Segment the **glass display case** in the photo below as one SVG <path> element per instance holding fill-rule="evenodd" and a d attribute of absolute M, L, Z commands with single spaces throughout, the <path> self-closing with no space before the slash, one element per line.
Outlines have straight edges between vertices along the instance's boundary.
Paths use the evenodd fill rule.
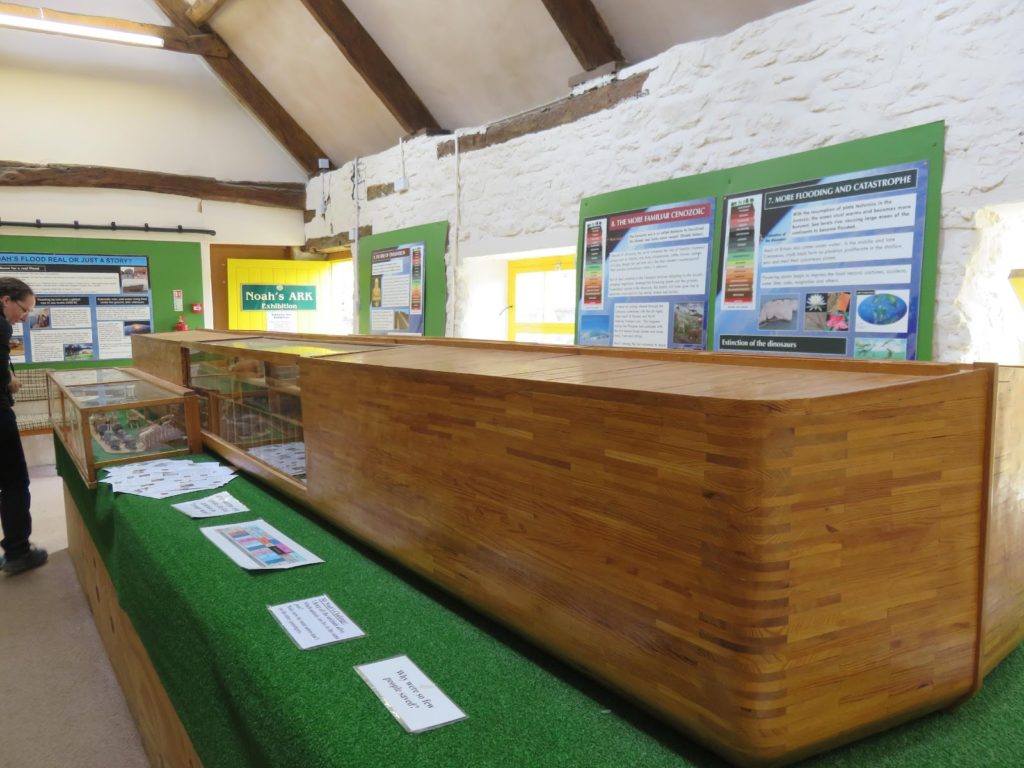
<path fill-rule="evenodd" d="M 96 487 L 97 470 L 113 465 L 193 453 L 201 448 L 197 399 L 189 389 L 173 385 L 131 368 L 98 368 L 49 372 L 48 381 L 49 416 L 52 427 L 68 451 L 89 487 Z"/>
<path fill-rule="evenodd" d="M 342 355 L 385 348 L 379 345 L 251 337 L 185 345 L 188 384 L 199 396 L 200 420 L 203 431 L 230 447 L 240 451 L 261 464 L 300 483 L 305 482 L 306 464 L 298 358 Z"/>

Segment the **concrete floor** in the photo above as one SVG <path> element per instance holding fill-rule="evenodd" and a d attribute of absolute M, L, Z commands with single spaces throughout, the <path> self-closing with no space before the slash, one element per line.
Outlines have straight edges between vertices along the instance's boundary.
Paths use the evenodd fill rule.
<path fill-rule="evenodd" d="M 64 509 L 63 481 L 56 473 L 53 443 L 53 438 L 51 434 L 24 436 L 22 440 L 31 479 L 33 531 L 31 541 L 53 553 L 67 548 L 67 533 Z"/>
<path fill-rule="evenodd" d="M 87 602 L 81 592 L 67 549 L 63 480 L 56 475 L 52 434 L 22 437 L 31 478 L 33 543 L 49 550 L 51 557 L 46 566 L 16 577 L 0 576 L 0 677 L 5 691 L 16 691 L 17 705 L 4 699 L 0 708 L 0 732 L 3 738 L 0 768 L 71 766 L 75 768 L 145 768 L 150 765 L 139 735 L 96 628 Z"/>

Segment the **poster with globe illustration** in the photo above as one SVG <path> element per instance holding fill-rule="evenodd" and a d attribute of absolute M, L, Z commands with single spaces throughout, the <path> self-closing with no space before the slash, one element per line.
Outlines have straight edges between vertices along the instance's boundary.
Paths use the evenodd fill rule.
<path fill-rule="evenodd" d="M 929 166 L 926 160 L 869 169 L 724 197 L 714 341 L 714 350 L 900 360 L 916 359 Z"/>

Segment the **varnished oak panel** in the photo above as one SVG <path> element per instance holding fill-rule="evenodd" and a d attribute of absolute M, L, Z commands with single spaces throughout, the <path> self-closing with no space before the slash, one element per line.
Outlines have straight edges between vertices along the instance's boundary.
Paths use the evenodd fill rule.
<path fill-rule="evenodd" d="M 69 491 L 65 488 L 64 494 L 69 553 L 101 638 L 140 734 L 144 748 L 152 766 L 172 768 L 201 768 L 202 764 L 173 706 L 163 687 L 148 655 L 129 618 L 120 607 L 114 587 Z"/>
<path fill-rule="evenodd" d="M 973 685 L 986 429 L 990 376 L 983 370 L 892 382 L 825 398 L 747 402 L 595 387 L 334 361 L 303 361 L 301 365 L 310 503 L 333 521 L 648 706 L 739 764 L 767 764 L 787 760 L 957 700 Z M 687 379 L 690 366 L 680 365 L 675 378 Z"/>
<path fill-rule="evenodd" d="M 159 333 L 149 335 L 136 335 L 132 337 L 132 347 L 133 367 L 143 370 L 166 381 L 180 385 L 184 384 L 184 373 L 182 367 L 181 348 L 179 342 L 161 340 Z"/>
<path fill-rule="evenodd" d="M 772 368 L 746 369 L 690 358 L 674 359 L 610 357 L 536 351 L 518 351 L 448 347 L 432 345 L 417 347 L 404 346 L 374 353 L 372 359 L 365 354 L 333 358 L 338 362 L 425 371 L 512 377 L 537 382 L 554 382 L 646 392 L 671 393 L 745 401 L 795 399 L 806 397 L 826 397 L 855 391 L 895 386 L 920 380 L 921 376 L 906 373 L 855 371 L 808 367 L 801 369 Z"/>
<path fill-rule="evenodd" d="M 816 358 L 677 350 L 610 348 L 552 345 L 455 338 L 373 335 L 357 335 L 341 336 L 321 334 L 215 330 L 194 330 L 151 334 L 140 338 L 179 344 L 255 337 L 355 343 L 399 346 L 407 349 L 421 347 L 525 353 L 546 353 L 561 356 L 576 356 L 592 358 L 627 358 L 634 361 L 657 361 L 710 363 L 745 368 L 798 369 L 802 371 L 834 371 L 894 374 L 918 377 L 928 377 L 971 369 L 969 365 L 946 363 Z M 745 375 L 748 371 L 738 371 L 736 375 Z"/>
<path fill-rule="evenodd" d="M 808 359 L 649 350 L 606 350 L 459 340 L 267 334 L 271 336 L 393 345 L 393 349 L 299 362 L 308 462 L 307 491 L 282 488 L 333 522 L 624 693 L 740 765 L 780 765 L 959 701 L 1020 641 L 1024 596 L 1021 430 L 1024 388 L 1020 372 L 991 366 Z M 160 342 L 207 340 L 164 333 Z"/>
<path fill-rule="evenodd" d="M 1024 640 L 1024 367 L 999 367 L 993 447 L 993 486 L 987 533 L 987 556 L 984 593 L 985 629 L 982 648 L 982 673 L 986 674 Z"/>

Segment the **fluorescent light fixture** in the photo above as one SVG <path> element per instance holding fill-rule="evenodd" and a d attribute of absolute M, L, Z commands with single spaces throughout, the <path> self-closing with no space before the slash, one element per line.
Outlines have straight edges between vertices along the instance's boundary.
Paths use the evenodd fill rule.
<path fill-rule="evenodd" d="M 164 47 L 164 41 L 161 37 L 98 27 L 94 27 L 0 13 L 0 26 L 51 33 L 130 44 L 153 47 Z"/>

